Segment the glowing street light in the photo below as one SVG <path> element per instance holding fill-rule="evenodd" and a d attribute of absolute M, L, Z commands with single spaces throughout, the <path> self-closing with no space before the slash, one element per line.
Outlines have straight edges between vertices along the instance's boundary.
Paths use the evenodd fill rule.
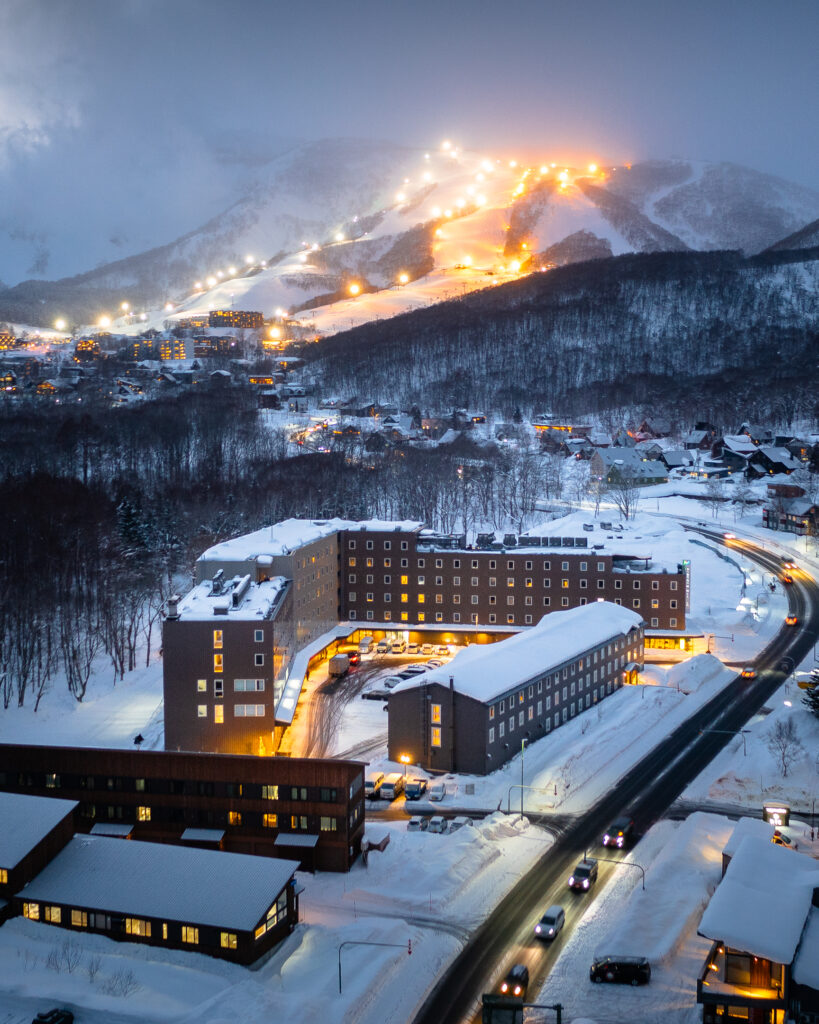
<path fill-rule="evenodd" d="M 354 297 L 360 294 L 361 288 L 360 284 L 353 282 L 355 283 L 350 284 L 348 290 L 349 294 Z"/>
<path fill-rule="evenodd" d="M 400 285 L 406 285 L 409 281 L 409 274 L 405 272 L 401 272 L 398 277 L 398 281 Z"/>
<path fill-rule="evenodd" d="M 217 278 L 213 276 L 209 276 L 207 279 L 207 284 L 210 288 L 214 287 L 217 283 Z"/>
<path fill-rule="evenodd" d="M 591 163 L 588 167 L 589 172 L 593 174 L 596 173 L 598 169 L 598 165 L 595 163 Z"/>
<path fill-rule="evenodd" d="M 109 327 L 111 323 L 111 319 L 106 315 L 100 318 L 98 322 L 98 326 L 105 328 Z"/>
<path fill-rule="evenodd" d="M 277 326 L 272 326 L 269 330 L 269 334 L 273 339 L 277 339 L 281 338 L 282 330 Z"/>
<path fill-rule="evenodd" d="M 254 257 L 251 255 L 247 255 L 245 258 L 245 263 L 248 265 L 252 265 L 254 261 Z"/>
<path fill-rule="evenodd" d="M 58 318 L 54 324 L 55 329 L 59 331 L 65 331 L 67 324 L 64 318 Z"/>
<path fill-rule="evenodd" d="M 398 192 L 396 195 L 396 199 L 399 203 L 403 203 L 406 199 L 406 194 L 403 192 Z"/>
<path fill-rule="evenodd" d="M 228 271 L 229 275 L 234 276 L 235 276 L 237 272 L 237 268 L 234 266 L 229 266 Z"/>
<path fill-rule="evenodd" d="M 339 232 L 337 233 L 336 233 L 334 237 L 336 242 L 343 242 L 345 237 L 343 233 Z"/>
<path fill-rule="evenodd" d="M 173 304 L 171 302 L 167 302 L 164 307 L 164 311 L 168 312 L 172 311 L 174 308 Z"/>
<path fill-rule="evenodd" d="M 130 307 L 128 302 L 122 302 L 120 306 L 120 309 L 125 313 L 129 312 Z"/>
<path fill-rule="evenodd" d="M 445 151 L 449 151 L 451 148 L 452 143 L 448 140 L 444 140 L 441 145 L 441 148 Z"/>
<path fill-rule="evenodd" d="M 194 285 L 194 290 L 197 291 L 201 291 L 202 289 L 202 283 L 201 281 L 197 281 Z"/>

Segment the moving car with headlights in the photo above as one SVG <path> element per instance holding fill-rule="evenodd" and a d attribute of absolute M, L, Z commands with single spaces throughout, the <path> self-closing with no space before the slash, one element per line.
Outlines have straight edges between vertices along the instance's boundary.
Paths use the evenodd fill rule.
<path fill-rule="evenodd" d="M 788 614 L 785 619 L 785 624 L 788 626 L 798 626 L 798 619 L 797 615 L 793 614 Z"/>
<path fill-rule="evenodd" d="M 751 665 L 746 665 L 741 672 L 741 677 L 747 679 L 752 679 L 756 678 L 757 673 L 755 668 Z"/>
<path fill-rule="evenodd" d="M 793 583 L 793 576 L 788 572 L 783 572 L 781 576 L 781 580 L 783 584 L 789 585 Z"/>
<path fill-rule="evenodd" d="M 605 848 L 611 846 L 621 849 L 627 847 L 631 842 L 633 838 L 633 830 L 634 824 L 633 820 L 625 816 L 616 819 L 603 836 L 602 844 Z"/>
<path fill-rule="evenodd" d="M 592 858 L 587 858 L 580 862 L 575 868 L 568 880 L 568 887 L 575 891 L 587 891 L 597 879 L 598 875 L 598 864 L 596 860 Z"/>
<path fill-rule="evenodd" d="M 523 964 L 516 964 L 511 969 L 502 983 L 500 987 L 501 994 L 514 996 L 525 1000 L 529 982 L 529 971 L 527 966 Z"/>
<path fill-rule="evenodd" d="M 650 964 L 646 958 L 638 957 L 603 957 L 595 960 L 590 969 L 590 980 L 599 983 L 606 982 L 630 984 L 634 986 L 650 982 L 651 972 Z"/>
<path fill-rule="evenodd" d="M 553 905 L 548 908 L 534 928 L 534 933 L 536 938 L 544 941 L 550 941 L 554 939 L 562 928 L 565 922 L 565 914 L 563 908 L 558 905 Z"/>

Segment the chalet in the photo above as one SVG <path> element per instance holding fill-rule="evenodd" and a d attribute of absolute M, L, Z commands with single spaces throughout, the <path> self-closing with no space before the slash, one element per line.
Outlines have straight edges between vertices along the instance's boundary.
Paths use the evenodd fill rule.
<path fill-rule="evenodd" d="M 652 416 L 644 419 L 638 427 L 636 433 L 639 439 L 645 440 L 670 437 L 671 433 L 671 423 L 666 419 Z"/>
<path fill-rule="evenodd" d="M 5 901 L 28 884 L 71 839 L 74 833 L 74 818 L 79 804 L 76 800 L 57 799 L 14 793 L 0 792 L 0 921 L 6 906 Z"/>
<path fill-rule="evenodd" d="M 735 849 L 700 922 L 697 934 L 713 942 L 697 981 L 697 1002 L 703 1006 L 703 1024 L 718 1024 L 731 1020 L 748 1020 L 751 1024 L 786 1020 L 815 1021 L 819 1015 L 819 865 L 812 858 L 776 845 L 764 836 L 746 835 Z"/>
<path fill-rule="evenodd" d="M 759 477 L 767 475 L 780 474 L 788 475 L 801 465 L 786 448 L 780 448 L 764 446 L 759 446 L 748 460 L 749 475 Z"/>
<path fill-rule="evenodd" d="M 780 447 L 786 448 L 794 458 L 803 463 L 810 462 L 814 447 L 814 443 L 807 439 L 797 438 L 793 438 Z"/>
<path fill-rule="evenodd" d="M 796 498 L 779 498 L 763 507 L 762 514 L 762 524 L 769 529 L 794 533 L 801 536 L 808 534 L 813 535 L 819 532 L 819 506 L 806 497 Z"/>
<path fill-rule="evenodd" d="M 748 437 L 754 445 L 771 445 L 774 441 L 774 435 L 771 429 L 758 424 L 748 423 L 743 423 L 740 429 L 739 433 Z"/>
<path fill-rule="evenodd" d="M 659 457 L 660 461 L 666 466 L 668 470 L 690 468 L 694 463 L 694 458 L 691 452 L 683 449 L 673 450 L 662 452 Z"/>
<path fill-rule="evenodd" d="M 715 438 L 713 431 L 695 429 L 691 431 L 683 437 L 683 448 L 687 450 L 696 450 L 705 451 L 710 450 Z"/>
<path fill-rule="evenodd" d="M 591 459 L 591 471 L 597 479 L 604 480 L 610 485 L 620 483 L 628 479 L 640 486 L 668 482 L 668 471 L 661 462 L 642 459 L 635 449 L 609 448 L 595 450 Z"/>
<path fill-rule="evenodd" d="M 749 460 L 756 451 L 756 447 L 747 435 L 726 435 L 721 439 L 716 441 L 712 453 L 734 472 L 741 471 L 747 471 Z"/>
<path fill-rule="evenodd" d="M 783 477 L 776 476 L 766 480 L 767 492 L 768 498 L 797 498 L 805 496 L 805 489 L 789 480 L 787 476 Z"/>

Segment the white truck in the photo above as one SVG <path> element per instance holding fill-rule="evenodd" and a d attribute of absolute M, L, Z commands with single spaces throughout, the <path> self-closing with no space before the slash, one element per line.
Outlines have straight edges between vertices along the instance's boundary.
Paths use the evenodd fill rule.
<path fill-rule="evenodd" d="M 328 673 L 331 678 L 340 678 L 348 673 L 350 666 L 350 661 L 347 654 L 336 654 L 329 659 L 328 666 Z"/>

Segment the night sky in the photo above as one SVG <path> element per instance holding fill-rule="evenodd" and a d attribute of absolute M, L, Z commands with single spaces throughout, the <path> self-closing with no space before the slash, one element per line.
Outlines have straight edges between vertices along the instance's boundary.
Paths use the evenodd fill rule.
<path fill-rule="evenodd" d="M 819 4 L 814 0 L 681 0 L 676 5 L 656 0 L 588 0 L 581 4 L 543 0 L 494 3 L 429 0 L 338 3 L 286 3 L 258 0 L 3 0 L 0 16 L 0 233 L 12 239 L 0 261 L 0 278 L 10 284 L 28 274 L 55 276 L 66 271 L 64 236 L 72 235 L 72 260 L 93 259 L 93 235 L 102 233 L 126 254 L 173 237 L 222 209 L 265 161 L 294 142 L 340 136 L 382 139 L 429 148 L 446 136 L 466 148 L 502 155 L 552 154 L 555 159 L 588 158 L 607 162 L 671 157 L 738 162 L 819 189 L 816 112 L 819 95 Z"/>

